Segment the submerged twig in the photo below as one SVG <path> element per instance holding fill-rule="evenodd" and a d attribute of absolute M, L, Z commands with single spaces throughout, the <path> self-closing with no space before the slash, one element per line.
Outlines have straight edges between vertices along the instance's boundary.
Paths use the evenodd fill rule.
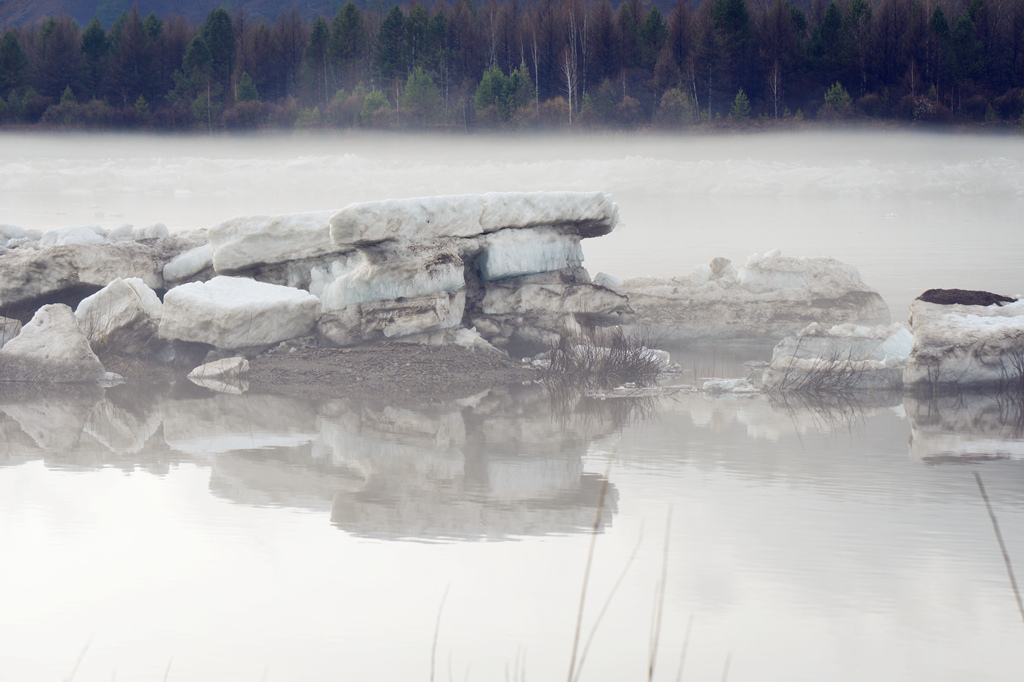
<path fill-rule="evenodd" d="M 974 474 L 978 487 L 987 509 L 1002 555 L 1008 574 L 1011 586 L 1015 596 L 1018 608 L 1024 621 L 1024 605 L 1015 577 L 1010 558 L 1000 531 L 996 517 L 979 474 L 975 471 Z"/>

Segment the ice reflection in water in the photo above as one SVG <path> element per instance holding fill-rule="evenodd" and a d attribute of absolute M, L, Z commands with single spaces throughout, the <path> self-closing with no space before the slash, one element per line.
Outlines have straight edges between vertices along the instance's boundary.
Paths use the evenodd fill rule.
<path fill-rule="evenodd" d="M 509 536 L 575 532 L 593 527 L 603 477 L 583 470 L 583 458 L 591 441 L 615 430 L 615 419 L 552 420 L 548 394 L 536 386 L 491 391 L 462 402 L 414 409 L 341 400 L 311 401 L 265 394 L 232 395 L 190 390 L 191 395 L 150 397 L 148 402 L 128 389 L 111 391 L 76 389 L 60 394 L 33 390 L 0 407 L 9 460 L 20 462 L 40 457 L 48 464 L 62 467 L 137 466 L 154 471 L 166 470 L 167 463 L 189 461 L 211 465 L 210 489 L 216 495 L 235 502 L 328 511 L 335 526 L 361 536 L 387 538 L 503 538 Z M 617 493 L 611 484 L 605 501 L 613 515 Z M 607 526 L 611 515 L 605 513 L 600 526 Z"/>
<path fill-rule="evenodd" d="M 864 398 L 715 399 L 684 393 L 632 413 L 615 401 L 582 403 L 558 415 L 547 396 L 532 386 L 495 390 L 460 403 L 405 406 L 215 394 L 191 387 L 158 397 L 119 389 L 4 392 L 0 406 L 0 552 L 19 559 L 0 564 L 0 583 L 20 586 L 0 615 L 0 666 L 22 680 L 65 678 L 90 631 L 98 632 L 81 679 L 160 677 L 170 655 L 181 679 L 212 680 L 271 671 L 268 679 L 408 679 L 426 675 L 439 595 L 452 585 L 438 644 L 443 678 L 451 655 L 454 678 L 498 679 L 522 646 L 527 650 L 528 679 L 561 679 L 565 674 L 589 530 L 609 457 L 611 505 L 598 540 L 589 619 L 604 599 L 641 534 L 641 552 L 597 635 L 582 680 L 641 680 L 646 662 L 652 591 L 661 569 L 660 534 L 670 505 L 673 524 L 659 679 L 671 679 L 689 615 L 696 617 L 684 679 L 720 679 L 725 656 L 731 655 L 730 679 L 937 679 L 1009 680 L 1024 664 L 1020 621 L 997 545 L 971 471 L 983 476 L 1012 559 L 1024 567 L 1021 402 L 1002 395 L 920 399 L 887 393 Z M 110 479 L 115 470 L 153 472 Z"/>

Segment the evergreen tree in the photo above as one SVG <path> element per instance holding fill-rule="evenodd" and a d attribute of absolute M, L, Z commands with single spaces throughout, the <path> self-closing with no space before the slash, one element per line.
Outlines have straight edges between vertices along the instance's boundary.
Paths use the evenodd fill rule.
<path fill-rule="evenodd" d="M 236 101 L 241 102 L 249 102 L 260 101 L 260 97 L 257 89 L 251 78 L 247 72 L 243 72 L 239 79 Z"/>
<path fill-rule="evenodd" d="M 664 20 L 658 7 L 654 5 L 648 13 L 638 32 L 639 49 L 642 68 L 648 71 L 653 71 L 659 56 L 668 39 L 668 26 Z"/>
<path fill-rule="evenodd" d="M 402 108 L 420 125 L 424 126 L 433 119 L 440 108 L 441 102 L 440 92 L 430 76 L 422 67 L 416 67 L 407 79 L 406 85 L 401 97 Z"/>
<path fill-rule="evenodd" d="M 720 86 L 724 94 L 742 89 L 753 92 L 756 85 L 753 81 L 753 33 L 749 14 L 744 0 L 712 0 L 712 18 L 715 32 L 717 33 L 723 61 L 721 71 Z"/>
<path fill-rule="evenodd" d="M 19 41 L 18 34 L 15 29 L 8 29 L 0 40 L 0 96 L 6 97 L 12 92 L 18 91 L 25 85 L 28 73 L 29 60 L 26 52 Z"/>
<path fill-rule="evenodd" d="M 617 27 L 621 38 L 621 52 L 622 68 L 631 69 L 640 67 L 642 62 L 639 32 L 637 21 L 630 3 L 624 2 L 620 6 L 616 16 Z"/>
<path fill-rule="evenodd" d="M 843 78 L 845 50 L 846 42 L 843 27 L 843 17 L 838 5 L 833 1 L 828 6 L 822 22 L 815 33 L 813 51 L 815 62 L 815 71 L 819 82 L 834 82 Z"/>
<path fill-rule="evenodd" d="M 872 8 L 865 0 L 851 0 L 847 12 L 846 22 L 849 45 L 858 71 L 860 87 L 860 94 L 867 94 L 867 60 L 872 23 Z"/>
<path fill-rule="evenodd" d="M 152 43 L 145 31 L 137 5 L 133 5 L 130 13 L 123 13 L 112 27 L 110 36 L 111 50 L 109 80 L 112 93 L 126 110 L 139 96 L 149 95 L 154 96 L 153 58 Z"/>
<path fill-rule="evenodd" d="M 83 88 L 88 98 L 98 98 L 102 92 L 102 81 L 108 67 L 108 58 L 110 47 L 106 33 L 96 17 L 92 18 L 82 36 L 81 49 L 85 63 L 85 67 L 83 79 Z"/>
<path fill-rule="evenodd" d="M 730 110 L 729 118 L 735 120 L 743 120 L 749 118 L 751 111 L 750 101 L 741 87 L 738 91 L 735 97 Z"/>
<path fill-rule="evenodd" d="M 342 87 L 351 90 L 361 79 L 368 48 L 367 34 L 362 15 L 357 6 L 350 0 L 341 9 L 331 22 L 329 42 L 329 56 L 338 72 L 337 81 Z"/>
<path fill-rule="evenodd" d="M 235 56 L 235 38 L 231 19 L 226 10 L 221 8 L 210 11 L 200 31 L 208 48 L 212 62 L 213 76 L 225 95 L 229 94 Z"/>
<path fill-rule="evenodd" d="M 375 63 L 378 77 L 384 83 L 388 83 L 406 72 L 405 17 L 399 5 L 394 5 L 382 21 L 377 34 L 376 45 Z"/>
<path fill-rule="evenodd" d="M 412 69 L 418 66 L 428 68 L 430 55 L 428 40 L 429 15 L 423 6 L 415 1 L 404 21 L 406 54 L 408 68 Z"/>
<path fill-rule="evenodd" d="M 68 15 L 48 18 L 37 28 L 35 64 L 33 79 L 36 89 L 43 95 L 57 99 L 68 85 L 80 90 L 84 66 L 81 50 L 81 32 L 76 22 Z"/>
<path fill-rule="evenodd" d="M 325 104 L 329 101 L 328 90 L 328 71 L 330 32 L 327 23 L 322 17 L 318 17 L 313 23 L 304 57 L 306 80 L 312 91 L 314 100 L 320 104 Z"/>

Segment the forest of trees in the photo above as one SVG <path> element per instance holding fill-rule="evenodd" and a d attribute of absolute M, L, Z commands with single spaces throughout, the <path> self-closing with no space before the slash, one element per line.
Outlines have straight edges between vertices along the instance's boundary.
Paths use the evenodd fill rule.
<path fill-rule="evenodd" d="M 364 11 L 350 1 L 335 14 L 306 21 L 296 9 L 283 9 L 273 22 L 215 8 L 198 27 L 180 16 L 141 16 L 136 5 L 106 29 L 96 18 L 83 28 L 68 15 L 50 17 L 33 26 L 8 27 L 0 38 L 0 121 L 9 125 L 39 124 L 72 128 L 238 129 L 268 127 L 473 128 L 679 127 L 719 122 L 870 118 L 931 122 L 999 122 L 1024 124 L 1024 0 L 866 0 L 812 1 L 804 11 L 787 0 L 702 0 L 696 9 L 682 0 L 666 15 L 643 0 L 627 0 L 616 7 L 608 0 L 452 0 L 438 0 L 429 8 L 415 1 L 411 5 Z"/>

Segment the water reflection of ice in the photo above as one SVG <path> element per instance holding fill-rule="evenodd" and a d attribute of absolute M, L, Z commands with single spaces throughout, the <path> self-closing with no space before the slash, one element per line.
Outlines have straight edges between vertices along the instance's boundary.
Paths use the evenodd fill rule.
<path fill-rule="evenodd" d="M 1009 393 L 945 395 L 927 398 L 908 396 L 903 403 L 912 428 L 910 456 L 930 464 L 975 463 L 1001 459 L 1024 459 L 1024 395 Z"/>
<path fill-rule="evenodd" d="M 262 394 L 232 395 L 187 391 L 185 395 L 137 396 L 128 389 L 54 392 L 38 391 L 0 402 L 0 426 L 8 465 L 39 458 L 50 466 L 144 468 L 158 472 L 179 461 L 211 465 L 210 489 L 215 495 L 241 504 L 286 506 L 329 513 L 333 523 L 346 532 L 372 537 L 407 538 L 501 538 L 521 535 L 577 532 L 592 527 L 604 478 L 584 471 L 583 458 L 591 443 L 617 429 L 615 419 L 556 416 L 552 413 L 550 397 L 540 386 L 490 390 L 467 401 L 412 407 L 367 404 L 348 400 L 316 401 Z M 606 502 L 612 514 L 605 514 L 602 527 L 609 525 L 617 501 L 614 485 L 608 484 Z"/>
<path fill-rule="evenodd" d="M 0 399 L 0 462 L 15 464 L 41 458 L 48 466 L 142 468 L 160 473 L 179 461 L 211 465 L 210 488 L 215 495 L 241 504 L 286 506 L 328 513 L 335 526 L 360 536 L 398 538 L 500 538 L 519 535 L 575 532 L 591 527 L 604 479 L 585 470 L 587 452 L 608 451 L 619 429 L 632 420 L 650 418 L 681 432 L 679 443 L 706 438 L 700 433 L 734 434 L 747 442 L 783 443 L 791 437 L 826 436 L 877 428 L 881 414 L 889 414 L 886 424 L 910 420 L 910 458 L 929 464 L 983 462 L 995 459 L 1024 459 L 1024 412 L 1019 396 L 970 394 L 924 399 L 889 392 L 855 396 L 788 396 L 781 398 L 713 399 L 699 394 L 677 395 L 637 410 L 623 410 L 618 401 L 585 401 L 556 410 L 546 392 L 536 385 L 491 390 L 468 400 L 415 407 L 366 404 L 347 400 L 315 401 L 260 394 L 238 396 L 196 392 L 183 396 L 138 396 L 125 389 L 71 389 L 58 393 L 30 389 Z M 610 485 L 609 507 L 617 508 L 617 489 Z M 738 457 L 730 466 L 750 468 Z"/>

